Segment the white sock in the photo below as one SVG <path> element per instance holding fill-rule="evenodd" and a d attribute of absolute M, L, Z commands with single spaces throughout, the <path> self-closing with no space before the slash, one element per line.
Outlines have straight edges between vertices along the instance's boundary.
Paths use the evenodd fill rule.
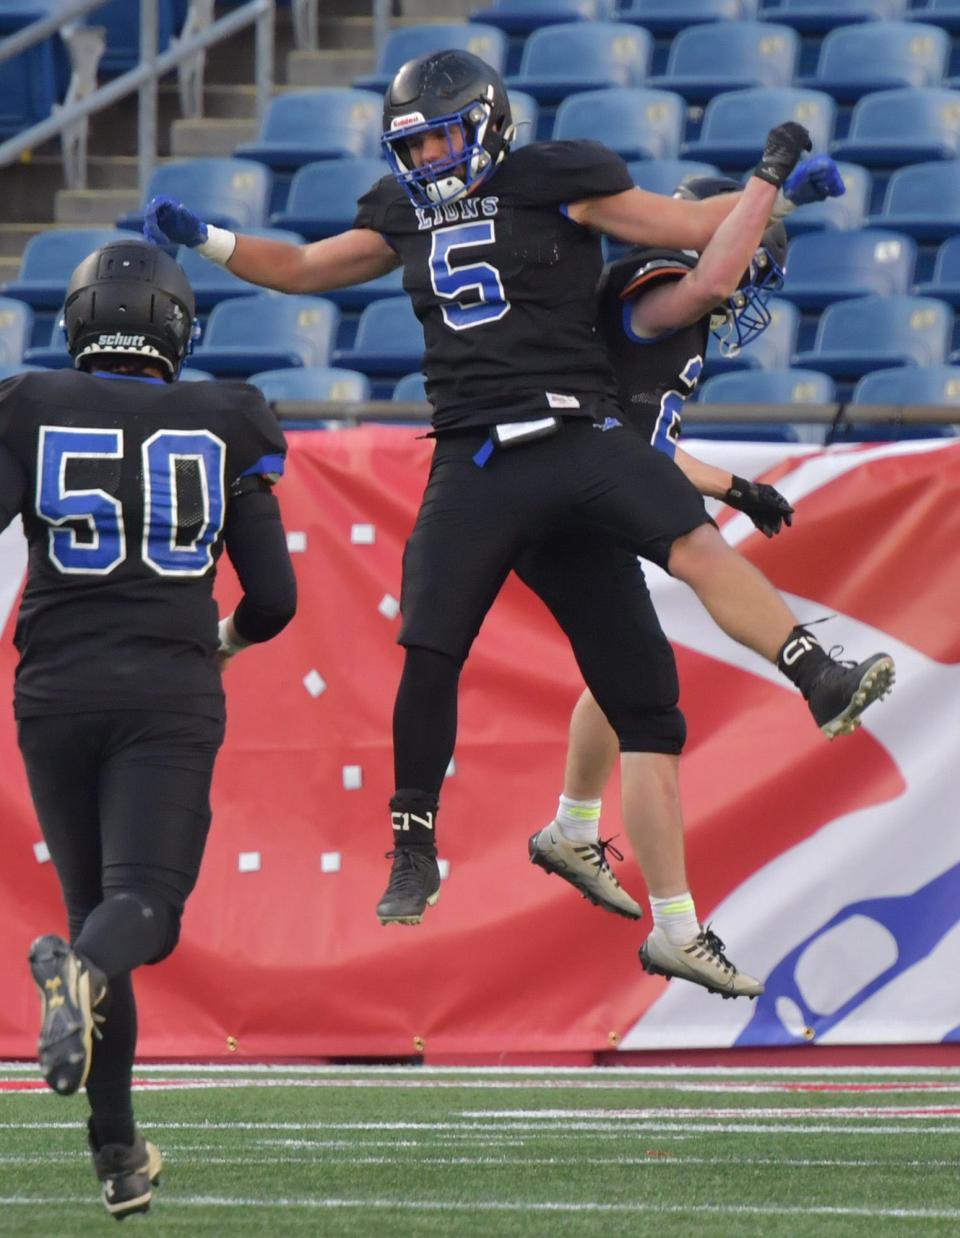
<path fill-rule="evenodd" d="M 579 800 L 573 799 L 561 794 L 555 821 L 562 835 L 571 842 L 596 842 L 599 837 L 599 822 L 601 810 L 601 799 Z"/>
<path fill-rule="evenodd" d="M 688 891 L 665 898 L 649 897 L 650 904 L 655 927 L 661 928 L 671 944 L 679 946 L 688 944 L 698 936 L 701 930 L 693 899 Z"/>

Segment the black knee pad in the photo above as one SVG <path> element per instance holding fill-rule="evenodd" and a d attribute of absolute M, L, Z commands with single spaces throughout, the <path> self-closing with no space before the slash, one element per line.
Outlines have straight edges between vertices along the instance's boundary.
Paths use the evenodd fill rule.
<path fill-rule="evenodd" d="M 684 716 L 680 709 L 675 706 L 662 709 L 631 712 L 620 718 L 610 720 L 617 734 L 621 752 L 648 752 L 678 755 L 682 752 L 686 737 L 686 724 Z"/>
<path fill-rule="evenodd" d="M 143 915 L 155 919 L 161 943 L 159 951 L 151 958 L 147 960 L 147 964 L 155 964 L 168 957 L 173 951 L 178 943 L 180 935 L 180 924 L 183 908 L 183 902 L 173 903 L 168 896 L 160 894 L 153 890 L 140 887 L 125 887 L 116 891 L 105 890 L 106 897 L 133 901 L 140 906 Z"/>

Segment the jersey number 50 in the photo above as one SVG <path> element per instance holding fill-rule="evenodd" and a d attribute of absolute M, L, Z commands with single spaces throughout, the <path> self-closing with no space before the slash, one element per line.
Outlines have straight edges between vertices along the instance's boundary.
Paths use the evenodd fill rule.
<path fill-rule="evenodd" d="M 480 261 L 452 267 L 450 263 L 451 254 L 458 249 L 494 244 L 495 238 L 494 220 L 486 219 L 442 229 L 433 234 L 430 257 L 430 270 L 432 286 L 438 297 L 452 304 L 440 304 L 444 320 L 453 330 L 460 331 L 499 320 L 510 310 L 510 304 L 506 299 L 498 270 L 488 262 Z"/>
<path fill-rule="evenodd" d="M 161 576 L 202 576 L 213 564 L 211 546 L 223 525 L 225 444 L 209 431 L 160 431 L 141 444 L 143 512 L 142 562 Z M 97 487 L 76 488 L 66 486 L 67 466 L 72 459 L 106 463 L 121 460 L 124 453 L 122 429 L 87 429 L 44 426 L 39 430 L 36 513 L 50 525 L 48 554 L 52 562 L 62 573 L 107 575 L 128 557 L 122 504 L 116 497 Z M 196 470 L 202 497 L 202 518 L 198 521 L 181 521 L 178 505 L 177 469 L 185 463 Z M 87 529 L 87 538 L 79 540 L 78 527 Z M 116 476 L 120 469 L 114 464 L 110 471 Z"/>

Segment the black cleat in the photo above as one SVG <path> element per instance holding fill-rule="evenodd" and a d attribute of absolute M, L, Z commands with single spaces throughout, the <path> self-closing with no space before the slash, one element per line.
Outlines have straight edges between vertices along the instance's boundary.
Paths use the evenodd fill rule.
<path fill-rule="evenodd" d="M 91 1065 L 93 1036 L 98 1034 L 96 1024 L 103 1020 L 93 1012 L 107 993 L 107 983 L 102 974 L 78 957 L 65 940 L 55 934 L 37 938 L 30 949 L 29 962 L 34 981 L 40 993 L 42 1022 L 38 1043 L 38 1061 L 45 1080 L 53 1090 L 62 1095 L 72 1095 L 85 1084 Z"/>
<path fill-rule="evenodd" d="M 895 679 L 894 660 L 888 655 L 879 653 L 858 664 L 850 662 L 833 662 L 826 666 L 810 690 L 808 704 L 815 721 L 825 735 L 831 740 L 842 734 L 852 734 L 860 725 L 860 716 L 871 703 L 884 697 L 891 689 Z"/>
<path fill-rule="evenodd" d="M 405 845 L 385 854 L 394 860 L 387 888 L 377 907 L 377 916 L 382 924 L 402 924 L 415 925 L 421 922 L 425 908 L 438 902 L 440 888 L 440 876 L 435 847 Z"/>
<path fill-rule="evenodd" d="M 163 1163 L 158 1147 L 145 1140 L 137 1131 L 132 1145 L 114 1143 L 98 1146 L 91 1120 L 88 1124 L 88 1139 L 95 1172 L 102 1185 L 102 1200 L 109 1214 L 117 1220 L 123 1220 L 126 1216 L 149 1211 L 153 1188 L 158 1182 Z"/>

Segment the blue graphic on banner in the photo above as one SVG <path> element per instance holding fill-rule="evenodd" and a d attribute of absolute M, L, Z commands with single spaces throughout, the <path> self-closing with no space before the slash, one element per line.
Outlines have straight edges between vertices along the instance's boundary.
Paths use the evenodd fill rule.
<path fill-rule="evenodd" d="M 782 1045 L 799 1043 L 804 1037 L 787 1029 L 777 1012 L 777 1002 L 784 998 L 796 1005 L 804 1024 L 819 1038 L 847 1017 L 874 994 L 930 954 L 943 937 L 960 921 L 960 863 L 910 894 L 863 900 L 849 905 L 791 950 L 771 971 L 765 982 L 765 992 L 758 1000 L 753 1016 L 736 1041 L 736 1045 Z M 833 1012 L 826 1014 L 816 1013 L 804 998 L 796 979 L 797 963 L 811 944 L 853 917 L 869 918 L 887 930 L 896 942 L 897 954 L 896 961 L 872 979 Z M 945 1037 L 946 1041 L 960 1040 L 959 1026 Z"/>

